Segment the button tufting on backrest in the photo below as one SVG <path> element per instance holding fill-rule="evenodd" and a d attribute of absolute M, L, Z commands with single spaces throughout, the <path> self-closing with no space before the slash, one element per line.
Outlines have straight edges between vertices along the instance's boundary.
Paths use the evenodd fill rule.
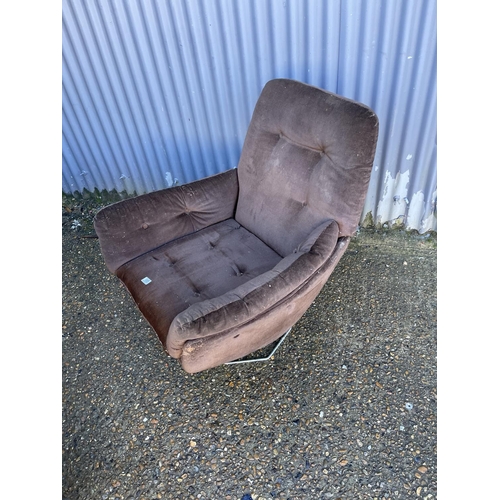
<path fill-rule="evenodd" d="M 146 229 L 150 226 L 149 225 L 148 223 L 143 223 L 141 227 L 143 228 L 141 229 Z"/>

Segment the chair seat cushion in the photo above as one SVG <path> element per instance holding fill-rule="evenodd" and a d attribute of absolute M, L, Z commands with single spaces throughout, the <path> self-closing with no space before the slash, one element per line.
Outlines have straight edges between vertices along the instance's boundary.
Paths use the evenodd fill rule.
<path fill-rule="evenodd" d="M 166 337 L 171 323 L 177 314 L 196 303 L 219 296 L 272 269 L 283 258 L 233 219 L 228 219 L 224 221 L 170 242 L 140 256 L 119 267 L 116 274 L 128 289 L 144 316 L 157 333 L 163 345 L 166 346 Z"/>

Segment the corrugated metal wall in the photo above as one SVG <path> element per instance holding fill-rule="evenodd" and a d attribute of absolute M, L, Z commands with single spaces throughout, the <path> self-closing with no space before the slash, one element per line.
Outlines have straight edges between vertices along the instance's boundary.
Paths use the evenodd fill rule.
<path fill-rule="evenodd" d="M 366 103 L 380 118 L 379 143 L 362 221 L 395 224 L 423 232 L 436 229 L 437 197 L 436 172 L 436 0 L 63 0 L 63 191 L 67 193 L 114 189 L 138 194 L 186 182 L 236 167 L 254 105 L 265 83 L 275 77 L 294 78 Z"/>

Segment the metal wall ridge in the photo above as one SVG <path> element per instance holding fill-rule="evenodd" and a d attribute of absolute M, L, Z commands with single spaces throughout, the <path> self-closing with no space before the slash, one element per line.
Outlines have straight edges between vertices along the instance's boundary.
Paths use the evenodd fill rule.
<path fill-rule="evenodd" d="M 236 167 L 255 103 L 266 81 L 279 77 L 300 80 L 367 104 L 377 113 L 380 121 L 380 135 L 371 179 L 360 225 L 395 225 L 424 232 L 437 230 L 436 129 L 436 0 L 428 0 L 108 0 L 62 0 L 63 131 L 62 188 L 64 193 L 104 190 L 139 194 L 191 181 Z"/>

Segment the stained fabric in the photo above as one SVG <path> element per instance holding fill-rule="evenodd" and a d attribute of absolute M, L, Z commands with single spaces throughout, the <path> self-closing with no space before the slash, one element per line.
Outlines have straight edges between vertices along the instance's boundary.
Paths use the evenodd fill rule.
<path fill-rule="evenodd" d="M 106 265 L 126 286 L 144 316 L 156 332 L 165 350 L 180 361 L 187 372 L 198 372 L 246 355 L 276 340 L 304 314 L 335 268 L 357 228 L 367 191 L 378 135 L 378 118 L 368 107 L 332 93 L 293 80 L 277 79 L 267 83 L 256 105 L 237 168 L 196 182 L 143 195 L 105 207 L 96 215 L 95 226 Z"/>

